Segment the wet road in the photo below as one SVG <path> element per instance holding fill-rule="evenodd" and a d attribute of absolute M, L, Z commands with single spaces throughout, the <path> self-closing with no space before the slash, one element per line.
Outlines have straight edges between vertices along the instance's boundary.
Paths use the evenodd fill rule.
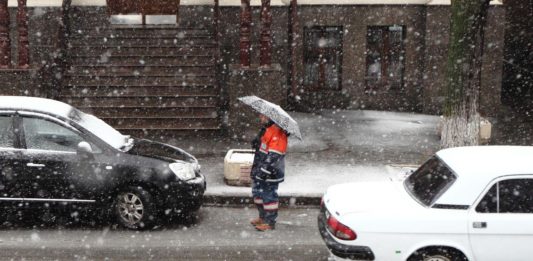
<path fill-rule="evenodd" d="M 317 231 L 316 224 L 317 209 L 281 209 L 276 230 L 268 232 L 258 232 L 247 222 L 256 215 L 255 209 L 206 207 L 198 212 L 195 218 L 181 219 L 149 231 L 132 231 L 101 225 L 51 225 L 34 227 L 30 224 L 15 224 L 15 227 L 6 226 L 0 227 L 0 260 L 172 260 L 327 260 L 329 255 Z"/>

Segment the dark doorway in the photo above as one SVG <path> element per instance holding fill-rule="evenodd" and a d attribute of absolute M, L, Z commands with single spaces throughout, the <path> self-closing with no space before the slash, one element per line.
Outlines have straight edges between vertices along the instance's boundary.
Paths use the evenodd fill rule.
<path fill-rule="evenodd" d="M 178 15 L 180 0 L 107 0 L 108 15 L 116 15 L 137 14 L 142 15 L 142 24 L 146 24 L 146 15 Z"/>

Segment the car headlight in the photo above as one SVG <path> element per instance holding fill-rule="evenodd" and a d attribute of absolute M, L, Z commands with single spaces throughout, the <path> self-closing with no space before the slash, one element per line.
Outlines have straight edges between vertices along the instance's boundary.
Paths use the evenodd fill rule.
<path fill-rule="evenodd" d="M 195 172 L 200 172 L 201 166 L 201 165 L 196 162 L 197 163 L 192 163 L 193 169 Z"/>
<path fill-rule="evenodd" d="M 183 180 L 187 180 L 195 178 L 195 172 L 194 167 L 192 164 L 188 163 L 176 162 L 177 163 L 173 163 L 169 164 L 169 167 L 172 171 L 179 179 Z"/>

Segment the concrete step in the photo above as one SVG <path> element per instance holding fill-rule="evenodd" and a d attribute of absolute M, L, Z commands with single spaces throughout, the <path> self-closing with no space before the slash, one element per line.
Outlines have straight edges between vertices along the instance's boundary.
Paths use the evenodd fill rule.
<path fill-rule="evenodd" d="M 168 46 L 164 47 L 158 46 L 109 46 L 88 45 L 84 46 L 72 46 L 67 50 L 70 56 L 82 55 L 87 56 L 112 56 L 116 55 L 120 56 L 125 55 L 159 56 L 163 55 L 172 56 L 197 55 L 215 55 L 217 51 L 217 47 L 213 45 L 196 46 L 194 45 Z"/>
<path fill-rule="evenodd" d="M 146 76 L 167 75 L 171 76 L 190 75 L 200 75 L 215 76 L 215 69 L 214 65 L 159 65 L 155 66 L 137 65 L 125 66 L 127 65 L 98 65 L 94 66 L 80 65 L 76 65 L 67 70 L 67 73 L 71 75 L 80 75 L 103 76 L 111 75 L 120 77 L 121 76 Z"/>
<path fill-rule="evenodd" d="M 187 139 L 193 136 L 196 137 L 201 137 L 205 139 L 209 139 L 216 138 L 224 134 L 224 129 L 219 125 L 214 126 L 203 126 L 202 128 L 188 129 L 119 129 L 120 132 L 125 135 L 131 135 L 132 137 L 143 138 L 159 141 L 167 142 L 170 140 L 178 140 Z"/>
<path fill-rule="evenodd" d="M 139 117 L 146 118 L 189 118 L 193 117 L 198 118 L 218 118 L 218 107 L 188 107 L 180 108 L 158 107 L 154 108 L 148 107 L 117 107 L 113 108 L 103 107 L 79 107 L 78 109 L 94 115 L 100 118 L 135 118 Z"/>
<path fill-rule="evenodd" d="M 82 37 L 71 37 L 69 40 L 69 44 L 76 46 L 94 45 L 113 46 L 166 46 L 199 45 L 203 46 L 216 44 L 212 37 L 206 36 L 171 37 L 149 36 L 127 37 L 107 37 L 86 35 Z"/>
<path fill-rule="evenodd" d="M 163 75 L 155 76 L 157 75 L 145 76 L 126 76 L 120 77 L 116 75 L 101 75 L 97 76 L 87 75 L 66 75 L 64 85 L 75 86 L 135 86 L 142 85 L 165 86 L 187 86 L 191 85 L 202 86 L 215 85 L 216 80 L 213 76 L 197 75 L 185 75 L 173 76 Z"/>
<path fill-rule="evenodd" d="M 154 48 L 160 48 L 183 47 L 195 46 L 202 47 L 209 47 L 216 46 L 215 42 L 211 40 L 192 40 L 188 39 L 177 41 L 162 41 L 155 39 L 147 39 L 145 40 L 127 40 L 129 41 L 121 40 L 99 41 L 91 41 L 69 42 L 69 46 L 76 47 L 86 47 L 93 48 L 97 47 L 118 48 L 139 48 L 143 47 Z"/>
<path fill-rule="evenodd" d="M 183 65 L 215 65 L 215 57 L 212 55 L 162 55 L 146 56 L 138 54 L 130 55 L 106 55 L 105 53 L 101 55 L 89 55 L 71 54 L 69 61 L 71 65 L 84 65 L 88 66 L 95 65 L 115 64 L 126 65 L 143 65 L 154 66 L 165 65 L 169 66 L 176 65 L 176 66 Z"/>
<path fill-rule="evenodd" d="M 144 107 L 149 108 L 157 108 L 161 107 L 176 108 L 191 108 L 214 107 L 218 106 L 219 100 L 219 96 L 205 97 L 109 97 L 103 96 L 105 97 L 63 97 L 62 100 L 75 107 L 88 107 L 111 108 L 140 108 Z"/>
<path fill-rule="evenodd" d="M 183 117 L 175 117 L 173 118 L 101 118 L 107 123 L 119 130 L 133 130 L 137 129 L 148 130 L 177 130 L 200 129 L 220 129 L 220 124 L 217 118 L 205 118 L 191 117 L 187 118 Z"/>
<path fill-rule="evenodd" d="M 116 37 L 125 37 L 148 36 L 177 36 L 181 37 L 198 36 L 208 36 L 212 35 L 211 30 L 207 28 L 187 27 L 182 27 L 170 25 L 162 25 L 158 26 L 152 25 L 106 25 L 99 27 L 75 27 L 71 28 L 71 37 L 81 37 L 89 35 L 93 36 Z"/>
<path fill-rule="evenodd" d="M 63 99 L 80 98 L 87 98 L 87 99 L 104 97 L 109 98 L 134 98 L 143 97 L 144 99 L 153 98 L 190 98 L 194 99 L 201 98 L 208 98 L 216 96 L 216 94 L 195 93 L 191 94 L 174 93 L 166 94 L 161 94 L 145 93 L 143 96 L 143 93 L 122 93 L 111 91 L 113 92 L 107 93 L 74 93 L 71 94 L 62 92 L 58 97 Z"/>
<path fill-rule="evenodd" d="M 132 96 L 155 97 L 166 97 L 189 96 L 215 96 L 219 94 L 219 88 L 212 85 L 205 86 L 64 86 L 60 92 L 62 97 L 77 97 L 81 96 L 86 97 L 119 96 Z"/>

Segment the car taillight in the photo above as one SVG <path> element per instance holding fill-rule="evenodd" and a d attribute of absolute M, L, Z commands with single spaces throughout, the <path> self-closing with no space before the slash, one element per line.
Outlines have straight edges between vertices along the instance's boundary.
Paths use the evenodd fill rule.
<path fill-rule="evenodd" d="M 330 215 L 327 220 L 327 222 L 328 230 L 336 237 L 343 240 L 355 240 L 357 237 L 356 233 L 348 227 L 341 223 L 336 219 L 332 216 Z"/>

